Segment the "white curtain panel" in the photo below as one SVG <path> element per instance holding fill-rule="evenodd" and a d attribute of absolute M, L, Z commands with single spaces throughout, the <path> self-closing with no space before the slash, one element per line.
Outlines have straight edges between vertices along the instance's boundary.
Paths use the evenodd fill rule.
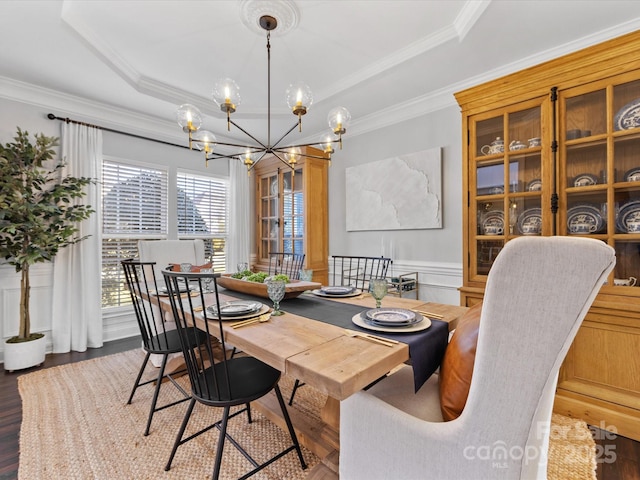
<path fill-rule="evenodd" d="M 102 133 L 100 129 L 69 123 L 62 123 L 61 153 L 66 162 L 62 174 L 96 179 L 96 183 L 86 187 L 88 194 L 80 199 L 76 199 L 77 203 L 90 205 L 96 212 L 80 224 L 79 236 L 90 235 L 88 238 L 76 244 L 61 249 L 54 259 L 54 280 L 53 284 L 52 325 L 53 353 L 84 351 L 89 347 L 94 348 L 103 346 L 103 331 L 101 305 L 101 201 L 100 188 L 102 156 Z"/>
<path fill-rule="evenodd" d="M 230 160 L 230 170 L 229 234 L 226 249 L 226 272 L 235 272 L 238 263 L 250 261 L 250 202 L 249 178 L 246 168 L 241 161 Z"/>

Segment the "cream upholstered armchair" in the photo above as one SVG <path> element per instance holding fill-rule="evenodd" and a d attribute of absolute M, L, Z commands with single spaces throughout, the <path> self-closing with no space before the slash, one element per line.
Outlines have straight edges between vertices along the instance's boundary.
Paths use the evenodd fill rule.
<path fill-rule="evenodd" d="M 359 392 L 341 402 L 340 437 L 340 478 L 345 480 L 362 479 L 489 479 L 523 479 L 546 478 L 546 458 L 553 401 L 559 368 L 594 298 L 615 264 L 614 249 L 599 240 L 567 237 L 521 237 L 508 242 L 496 259 L 488 277 L 480 318 L 473 374 L 464 410 L 456 419 L 444 422 L 440 406 L 437 375 L 433 377 L 414 395 L 411 375 L 406 376 L 408 366 L 388 377 L 366 392 Z"/>
<path fill-rule="evenodd" d="M 205 261 L 204 241 L 199 238 L 194 240 L 140 240 L 138 243 L 138 251 L 140 262 L 156 262 L 155 270 L 156 278 L 161 279 L 163 278 L 161 271 L 171 264 L 190 263 L 193 265 L 203 265 Z"/>

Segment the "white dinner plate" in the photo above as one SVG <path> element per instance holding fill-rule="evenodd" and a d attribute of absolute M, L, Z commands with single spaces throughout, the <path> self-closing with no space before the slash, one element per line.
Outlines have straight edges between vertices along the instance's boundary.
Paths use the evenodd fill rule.
<path fill-rule="evenodd" d="M 269 311 L 270 307 L 266 305 L 260 304 L 262 306 L 256 310 L 247 313 L 235 315 L 226 315 L 222 312 L 222 320 L 238 320 L 252 318 L 263 314 Z M 211 305 L 206 307 L 207 313 L 212 316 L 217 318 L 217 313 L 215 305 Z M 253 303 L 259 303 L 258 301 Z"/>
<path fill-rule="evenodd" d="M 357 296 L 361 294 L 363 292 L 359 289 L 356 289 L 349 293 L 343 294 L 328 294 L 324 292 L 320 289 L 315 289 L 311 291 L 311 293 L 317 296 L 328 298 L 348 298 Z"/>
<path fill-rule="evenodd" d="M 355 289 L 355 287 L 349 286 L 327 286 L 320 289 L 324 294 L 330 295 L 344 295 L 352 293 Z"/>
<path fill-rule="evenodd" d="M 368 330 L 395 333 L 410 333 L 425 330 L 431 326 L 431 320 L 418 314 L 416 315 L 422 318 L 422 320 L 410 326 L 396 327 L 389 327 L 372 325 L 366 322 L 366 312 L 362 312 L 352 317 L 352 322 L 358 326 Z"/>
<path fill-rule="evenodd" d="M 182 295 L 182 293 L 193 292 L 197 290 L 197 288 L 193 286 L 188 287 L 184 285 L 180 285 L 178 290 Z M 157 295 L 160 296 L 168 296 L 168 291 L 167 287 L 159 287 L 158 290 Z M 151 292 L 149 293 L 153 293 L 155 292 Z"/>
<path fill-rule="evenodd" d="M 381 308 L 374 308 L 365 312 L 366 322 L 374 326 L 401 327 L 412 325 L 421 321 L 423 319 L 413 311 L 401 308 L 383 307 Z"/>

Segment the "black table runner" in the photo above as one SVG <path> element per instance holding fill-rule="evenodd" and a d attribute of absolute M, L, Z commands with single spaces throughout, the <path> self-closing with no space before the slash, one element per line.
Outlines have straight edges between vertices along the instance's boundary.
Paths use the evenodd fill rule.
<path fill-rule="evenodd" d="M 359 314 L 369 308 L 356 305 L 334 301 L 309 294 L 304 294 L 299 297 L 283 300 L 280 305 L 282 311 L 352 330 L 373 334 L 402 342 L 409 345 L 409 353 L 414 374 L 414 384 L 416 393 L 424 383 L 435 371 L 441 363 L 448 342 L 448 326 L 447 322 L 431 319 L 431 326 L 425 330 L 408 333 L 392 333 L 367 330 L 355 325 L 351 320 L 353 316 Z M 243 300 L 257 300 L 268 305 L 272 304 L 271 300 L 225 289 L 220 289 L 221 293 Z"/>

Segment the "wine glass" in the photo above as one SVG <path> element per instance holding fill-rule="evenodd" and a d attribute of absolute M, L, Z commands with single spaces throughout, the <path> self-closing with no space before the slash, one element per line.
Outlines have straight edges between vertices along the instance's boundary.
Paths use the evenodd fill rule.
<path fill-rule="evenodd" d="M 249 270 L 249 264 L 246 262 L 240 262 L 238 263 L 237 264 L 237 272 L 240 273 L 244 272 L 248 270 Z"/>
<path fill-rule="evenodd" d="M 204 286 L 204 290 L 203 293 L 212 293 L 211 286 L 213 282 L 213 277 L 203 277 L 202 280 Z M 207 274 L 213 274 L 214 270 L 211 268 L 202 268 L 201 270 L 200 268 L 200 273 Z"/>
<path fill-rule="evenodd" d="M 271 315 L 274 316 L 278 316 L 283 314 L 279 307 L 279 302 L 284 298 L 286 284 L 284 280 L 280 279 L 275 279 L 270 277 L 265 280 L 265 282 L 267 285 L 267 291 L 270 299 L 273 301 L 274 307 L 273 311 Z"/>
<path fill-rule="evenodd" d="M 387 283 L 386 279 L 371 279 L 369 282 L 369 286 L 370 292 L 372 296 L 376 301 L 376 308 L 381 308 L 381 301 L 387 293 Z"/>

